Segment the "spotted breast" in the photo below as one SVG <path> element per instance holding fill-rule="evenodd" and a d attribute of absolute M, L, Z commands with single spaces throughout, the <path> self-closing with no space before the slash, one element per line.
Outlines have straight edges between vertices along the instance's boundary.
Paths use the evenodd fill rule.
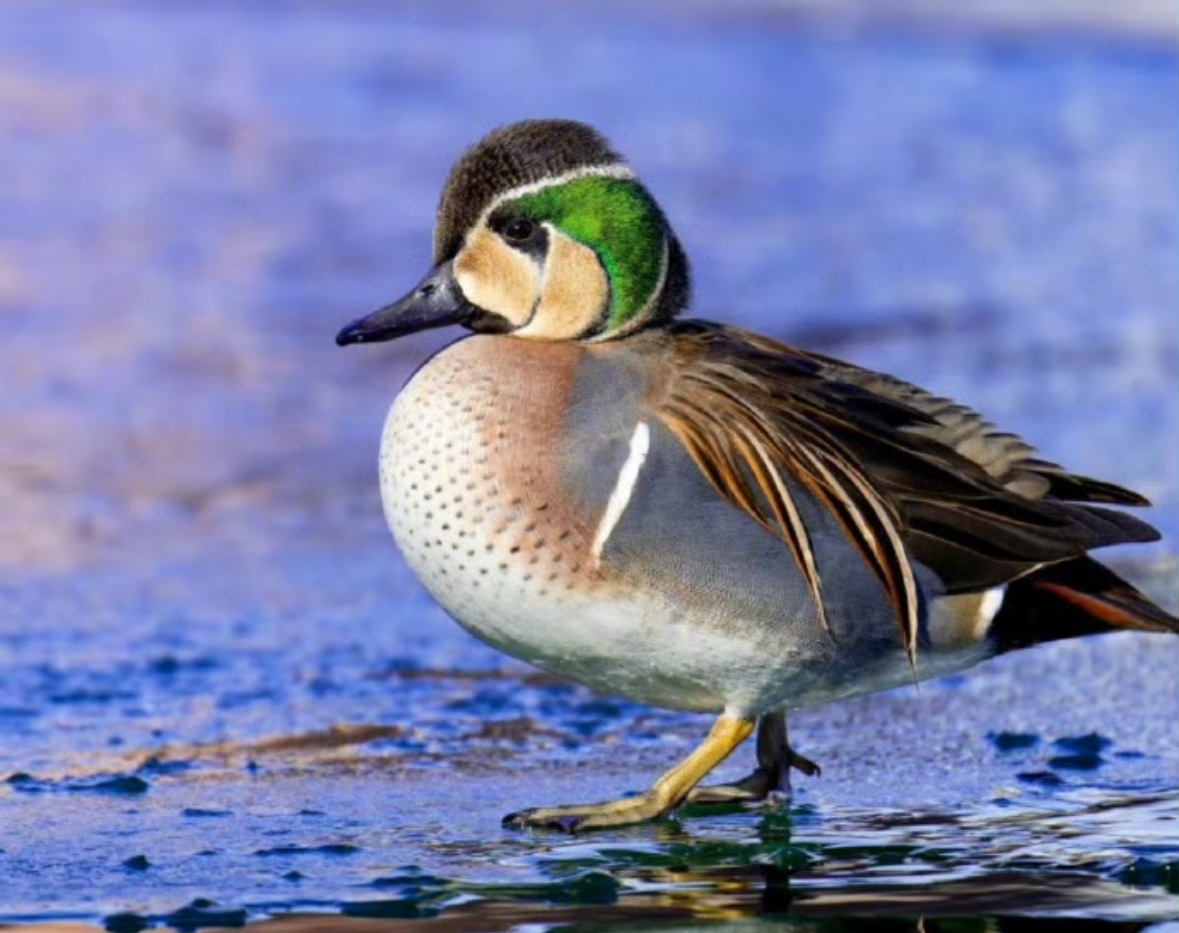
<path fill-rule="evenodd" d="M 636 701 L 673 708 L 759 712 L 781 704 L 806 705 L 913 677 L 890 628 L 876 617 L 889 612 L 861 559 L 834 534 L 824 539 L 818 558 L 846 583 L 829 597 L 834 637 L 821 629 L 807 588 L 792 561 L 767 531 L 715 495 L 645 404 L 648 385 L 631 374 L 659 367 L 626 365 L 627 350 L 564 344 L 540 350 L 535 342 L 481 334 L 449 346 L 422 367 L 398 397 L 386 423 L 380 461 L 382 497 L 389 525 L 407 563 L 439 603 L 475 636 L 529 663 Z M 962 666 L 966 659 L 928 656 L 927 673 Z M 812 522 L 826 520 L 817 508 Z"/>

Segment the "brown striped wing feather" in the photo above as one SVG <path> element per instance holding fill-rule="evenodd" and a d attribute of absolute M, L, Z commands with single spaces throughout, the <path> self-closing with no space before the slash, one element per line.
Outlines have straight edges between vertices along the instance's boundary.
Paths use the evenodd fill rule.
<path fill-rule="evenodd" d="M 1016 436 L 999 432 L 975 412 L 890 377 L 805 352 L 738 329 L 695 320 L 668 325 L 674 360 L 656 410 L 717 492 L 780 538 L 790 550 L 812 593 L 822 624 L 827 625 L 823 591 L 809 534 L 790 489 L 802 487 L 830 512 L 883 585 L 896 611 L 902 640 L 913 661 L 918 628 L 918 593 L 910 556 L 936 572 L 948 593 L 977 591 L 1018 578 L 1044 565 L 1072 559 L 1100 546 L 1157 539 L 1157 531 L 1137 518 L 1090 503 L 1147 504 L 1140 496 L 1111 484 L 1081 477 L 1035 457 L 1035 451 Z"/>

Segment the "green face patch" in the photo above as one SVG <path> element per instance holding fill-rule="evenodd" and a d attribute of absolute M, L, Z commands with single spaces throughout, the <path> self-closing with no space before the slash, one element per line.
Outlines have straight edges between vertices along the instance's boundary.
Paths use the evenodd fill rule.
<path fill-rule="evenodd" d="M 666 223 L 659 208 L 641 184 L 629 179 L 588 176 L 538 191 L 510 202 L 506 210 L 538 222 L 549 222 L 571 238 L 594 250 L 606 271 L 610 285 L 610 300 L 606 322 L 598 333 L 610 333 L 632 322 L 644 309 L 649 307 L 663 276 L 667 236 Z"/>

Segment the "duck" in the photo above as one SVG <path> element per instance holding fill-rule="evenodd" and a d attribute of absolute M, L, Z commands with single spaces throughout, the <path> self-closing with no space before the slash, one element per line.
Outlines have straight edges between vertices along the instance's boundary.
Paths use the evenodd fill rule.
<path fill-rule="evenodd" d="M 536 119 L 496 128 L 460 156 L 443 188 L 435 222 L 432 269 L 406 296 L 342 328 L 339 346 L 391 340 L 431 328 L 458 327 L 470 332 L 427 359 L 396 397 L 385 421 L 378 461 L 384 514 L 402 557 L 433 598 L 466 630 L 498 650 L 565 679 L 651 707 L 711 714 L 714 722 L 704 741 L 642 793 L 609 802 L 524 808 L 503 818 L 504 826 L 579 832 L 665 818 L 685 805 L 774 806 L 788 799 L 792 769 L 813 776 L 820 768 L 790 746 L 786 718 L 793 711 L 954 673 L 1015 649 L 1114 630 L 1179 634 L 1179 620 L 1088 554 L 1098 547 L 1157 540 L 1156 528 L 1120 508 L 1150 504 L 1134 491 L 1067 471 L 969 408 L 897 378 L 725 324 L 685 317 L 691 290 L 688 258 L 664 211 L 628 163 L 595 128 L 570 119 Z M 756 766 L 747 777 L 725 785 L 700 782 L 756 731 Z"/>

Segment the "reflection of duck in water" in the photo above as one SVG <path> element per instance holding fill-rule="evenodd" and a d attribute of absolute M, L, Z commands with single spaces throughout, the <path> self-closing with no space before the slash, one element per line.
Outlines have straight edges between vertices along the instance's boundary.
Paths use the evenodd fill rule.
<path fill-rule="evenodd" d="M 1070 474 L 968 410 L 894 378 L 780 344 L 748 331 L 677 316 L 688 303 L 687 259 L 661 210 L 633 172 L 592 128 L 566 121 L 529 121 L 495 131 L 459 160 L 439 206 L 434 269 L 407 297 L 343 329 L 339 344 L 389 339 L 427 328 L 460 323 L 477 334 L 443 349 L 418 371 L 389 412 L 381 453 L 381 486 L 387 518 L 407 562 L 438 601 L 467 629 L 496 647 L 557 674 L 647 704 L 719 714 L 707 741 L 639 797 L 604 804 L 522 810 L 506 822 L 571 830 L 627 824 L 660 816 L 686 802 L 760 801 L 785 785 L 789 769 L 818 770 L 787 744 L 785 711 L 960 670 L 1008 649 L 1115 628 L 1176 632 L 1179 622 L 1085 554 L 1094 547 L 1156 539 L 1152 526 L 1103 505 L 1145 505 L 1142 497 L 1114 485 Z M 751 734 L 758 722 L 758 769 L 736 785 L 697 789 L 697 783 Z"/>

